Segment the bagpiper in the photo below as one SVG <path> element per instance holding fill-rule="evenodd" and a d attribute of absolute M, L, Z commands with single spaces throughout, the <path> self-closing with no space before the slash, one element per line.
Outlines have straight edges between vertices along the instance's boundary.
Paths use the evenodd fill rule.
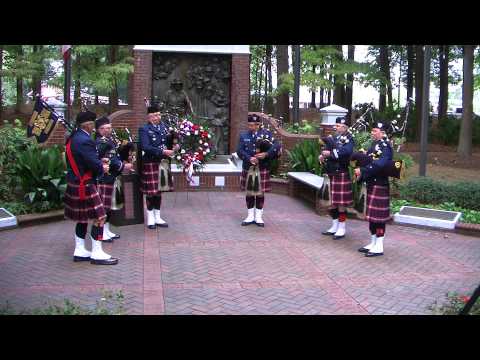
<path fill-rule="evenodd" d="M 161 115 L 156 105 L 150 105 L 147 109 L 147 123 L 139 128 L 139 144 L 142 155 L 141 184 L 141 190 L 146 197 L 147 213 L 147 225 L 149 229 L 154 229 L 157 227 L 168 227 L 168 224 L 161 217 L 160 209 L 161 205 L 161 193 L 165 191 L 169 191 L 173 190 L 173 183 L 170 168 L 170 160 L 173 155 L 171 136 L 167 126 L 161 120 Z"/>
<path fill-rule="evenodd" d="M 371 131 L 373 142 L 367 153 L 373 160 L 368 165 L 355 169 L 355 174 L 358 182 L 366 181 L 367 191 L 366 218 L 369 222 L 369 227 L 371 235 L 371 240 L 369 244 L 357 250 L 369 257 L 381 256 L 384 252 L 383 246 L 386 228 L 386 222 L 390 220 L 390 204 L 389 177 L 385 175 L 385 171 L 393 157 L 393 149 L 386 135 L 387 124 L 384 122 L 376 122 Z"/>
<path fill-rule="evenodd" d="M 96 186 L 96 178 L 109 171 L 108 163 L 101 163 L 95 143 L 91 137 L 95 124 L 96 114 L 89 111 L 78 113 L 76 120 L 77 128 L 68 139 L 66 145 L 67 175 L 67 186 L 64 199 L 65 207 L 65 216 L 77 222 L 75 230 L 75 248 L 73 261 L 89 261 L 93 264 L 102 265 L 114 265 L 118 263 L 118 259 L 112 257 L 103 251 L 102 247 L 103 237 L 103 227 L 106 217 L 106 212 Z M 93 219 L 90 235 L 92 243 L 92 252 L 85 249 L 85 241 L 89 219 Z"/>
<path fill-rule="evenodd" d="M 279 142 L 275 139 L 270 131 L 264 128 L 260 129 L 261 121 L 260 117 L 256 115 L 248 115 L 248 130 L 240 133 L 239 143 L 237 149 L 237 154 L 243 162 L 240 186 L 242 191 L 246 191 L 246 203 L 248 214 L 242 223 L 242 227 L 248 225 L 255 223 L 257 226 L 264 227 L 263 213 L 265 198 L 265 192 L 271 191 L 270 174 L 271 161 L 279 156 L 281 149 Z M 264 148 L 258 148 L 261 143 L 266 144 L 270 143 L 272 145 Z"/>
<path fill-rule="evenodd" d="M 334 240 L 340 239 L 344 237 L 346 233 L 346 207 L 353 206 L 352 181 L 348 170 L 349 166 L 350 158 L 353 152 L 354 144 L 354 140 L 349 130 L 347 120 L 343 117 L 336 118 L 336 132 L 335 136 L 331 136 L 330 142 L 331 146 L 323 150 L 319 157 L 319 161 L 325 164 L 325 170 L 330 180 L 330 202 L 331 204 L 329 212 L 332 219 L 332 226 L 321 234 L 325 235 L 333 235 Z"/>
<path fill-rule="evenodd" d="M 115 239 L 121 238 L 120 236 L 110 231 L 110 220 L 112 205 L 112 199 L 116 190 L 114 185 L 123 171 L 130 171 L 132 168 L 132 164 L 127 162 L 122 162 L 122 161 L 118 152 L 119 145 L 116 140 L 112 137 L 112 126 L 110 120 L 107 116 L 103 116 L 95 121 L 96 132 L 95 135 L 97 148 L 100 158 L 109 163 L 109 171 L 98 177 L 98 182 L 97 187 L 105 209 L 107 217 L 104 226 L 104 241 L 111 242 Z"/>

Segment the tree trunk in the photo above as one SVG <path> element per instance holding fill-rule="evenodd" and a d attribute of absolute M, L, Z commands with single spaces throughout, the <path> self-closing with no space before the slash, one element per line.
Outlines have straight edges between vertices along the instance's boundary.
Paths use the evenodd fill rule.
<path fill-rule="evenodd" d="M 98 90 L 95 90 L 94 95 L 95 93 L 95 105 L 98 105 L 99 103 L 99 95 Z"/>
<path fill-rule="evenodd" d="M 272 45 L 266 45 L 266 67 L 265 88 L 264 111 L 268 114 L 273 114 L 273 104 L 272 93 L 273 89 L 272 80 L 272 55 L 273 49 Z"/>
<path fill-rule="evenodd" d="M 415 94 L 416 124 L 417 122 L 416 131 L 416 135 L 415 139 L 417 142 L 420 141 L 421 128 L 422 122 L 421 123 L 422 115 L 422 108 L 423 98 L 422 94 L 423 84 L 423 55 L 424 57 L 423 45 L 415 45 L 416 50 L 415 73 Z"/>
<path fill-rule="evenodd" d="M 330 87 L 327 92 L 327 106 L 331 105 L 331 100 L 332 90 Z M 332 80 L 333 77 L 331 73 L 329 75 L 329 81 L 331 84 Z"/>
<path fill-rule="evenodd" d="M 288 45 L 277 45 L 276 53 L 277 67 L 277 86 L 281 86 L 282 82 L 278 77 L 284 74 L 288 74 L 289 68 Z M 276 106 L 275 111 L 277 119 L 278 118 L 282 117 L 284 123 L 289 123 L 289 96 L 288 91 L 287 93 L 281 94 L 277 96 Z"/>
<path fill-rule="evenodd" d="M 407 101 L 411 98 L 413 98 L 414 78 L 415 60 L 415 56 L 414 45 L 408 45 L 407 48 Z"/>
<path fill-rule="evenodd" d="M 0 45 L 0 120 L 2 119 L 3 105 L 3 78 L 2 74 L 3 66 L 3 45 Z"/>
<path fill-rule="evenodd" d="M 21 107 L 23 103 L 23 78 L 17 76 L 16 81 L 16 103 L 15 110 L 16 114 L 21 112 Z M 18 56 L 21 57 L 23 56 L 23 46 L 21 45 L 20 44 L 19 49 Z"/>
<path fill-rule="evenodd" d="M 353 82 L 354 78 L 353 74 L 348 74 L 347 77 L 347 82 L 345 95 L 345 107 L 349 110 L 349 114 L 350 116 L 352 111 L 353 91 Z M 352 62 L 354 61 L 355 45 L 348 45 L 348 60 Z"/>
<path fill-rule="evenodd" d="M 338 74 L 334 76 L 334 89 L 333 100 L 334 104 L 341 106 L 344 106 L 344 91 L 345 93 L 344 85 L 344 81 L 342 81 L 343 76 L 339 74 Z M 342 49 L 342 45 L 335 45 L 336 50 L 338 51 L 338 55 L 334 55 L 339 62 L 343 60 Z"/>
<path fill-rule="evenodd" d="M 74 98 L 73 105 L 81 109 L 81 83 L 79 79 L 75 79 L 74 82 Z"/>
<path fill-rule="evenodd" d="M 439 45 L 440 78 L 440 88 L 438 108 L 438 122 L 440 123 L 447 116 L 448 106 L 448 75 L 449 53 L 449 45 Z"/>
<path fill-rule="evenodd" d="M 459 140 L 457 152 L 461 157 L 471 157 L 472 153 L 472 141 L 473 119 L 473 77 L 474 55 L 474 50 L 475 46 L 471 45 L 463 45 L 463 75 L 462 98 L 462 122 L 461 124 Z"/>
<path fill-rule="evenodd" d="M 109 97 L 110 113 L 114 112 L 115 110 L 118 106 L 118 95 L 117 80 L 114 76 L 112 87 L 112 89 L 110 92 Z M 109 54 L 108 59 L 110 65 L 116 64 L 119 45 L 111 45 L 108 49 Z"/>
<path fill-rule="evenodd" d="M 324 88 L 320 88 L 320 92 L 319 94 L 320 100 L 319 98 L 320 102 L 320 107 L 319 107 L 320 109 L 324 107 L 325 106 L 324 99 Z"/>
<path fill-rule="evenodd" d="M 43 74 L 42 72 L 40 73 L 35 75 L 32 79 L 32 86 L 33 96 L 37 96 L 35 95 L 37 94 L 41 95 L 41 82 Z M 33 45 L 33 52 L 34 56 L 40 51 L 42 50 L 42 45 Z M 43 64 L 43 59 L 39 59 L 38 58 L 39 62 Z"/>
<path fill-rule="evenodd" d="M 380 86 L 379 107 L 379 112 L 383 113 L 386 109 L 387 103 L 387 89 L 389 88 L 390 78 L 390 73 L 388 57 L 388 45 L 381 45 L 379 50 L 379 56 L 378 63 L 379 61 L 380 70 L 383 76 L 383 80 Z M 391 99 L 391 85 L 389 94 Z"/>

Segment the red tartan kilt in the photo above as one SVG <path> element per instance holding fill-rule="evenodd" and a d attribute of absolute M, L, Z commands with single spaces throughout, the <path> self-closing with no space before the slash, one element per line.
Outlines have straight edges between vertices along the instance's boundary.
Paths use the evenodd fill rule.
<path fill-rule="evenodd" d="M 371 185 L 373 186 L 367 186 L 367 197 L 366 218 L 369 222 L 380 223 L 385 223 L 391 219 L 390 212 L 390 201 L 389 186 Z"/>
<path fill-rule="evenodd" d="M 146 195 L 151 196 L 159 194 L 158 188 L 159 186 L 158 177 L 159 179 L 159 163 L 144 163 L 142 167 L 141 178 L 140 191 Z"/>
<path fill-rule="evenodd" d="M 270 170 L 268 169 L 261 169 L 260 171 L 261 183 L 261 191 L 264 192 L 270 192 L 271 190 L 270 174 Z M 240 181 L 240 185 L 241 191 L 246 191 L 246 183 L 248 171 L 243 169 L 242 172 Z"/>
<path fill-rule="evenodd" d="M 349 173 L 344 172 L 339 174 L 329 175 L 330 181 L 330 194 L 331 202 L 332 206 L 344 206 L 348 207 L 353 205 L 352 183 L 350 178 Z"/>
<path fill-rule="evenodd" d="M 98 192 L 102 200 L 105 210 L 105 211 L 109 211 L 111 209 L 112 205 L 112 198 L 114 186 L 113 184 L 98 183 L 97 188 Z"/>
<path fill-rule="evenodd" d="M 79 185 L 77 184 L 68 182 L 65 194 L 64 201 L 65 208 L 64 211 L 64 216 L 77 222 L 88 222 L 89 219 L 101 220 L 106 218 L 106 212 L 101 198 L 97 190 L 96 184 L 86 184 L 85 187 L 86 200 L 80 200 L 79 195 Z"/>

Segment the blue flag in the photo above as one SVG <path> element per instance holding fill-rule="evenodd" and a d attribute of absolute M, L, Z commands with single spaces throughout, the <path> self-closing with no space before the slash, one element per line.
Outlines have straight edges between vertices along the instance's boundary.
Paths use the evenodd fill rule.
<path fill-rule="evenodd" d="M 34 137 L 37 143 L 41 143 L 46 142 L 54 129 L 59 117 L 57 113 L 44 101 L 37 97 L 33 113 L 29 122 L 27 129 L 27 137 Z"/>

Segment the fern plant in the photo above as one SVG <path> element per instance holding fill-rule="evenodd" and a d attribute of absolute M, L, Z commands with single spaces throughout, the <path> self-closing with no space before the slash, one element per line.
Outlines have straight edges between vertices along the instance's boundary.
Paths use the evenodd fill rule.
<path fill-rule="evenodd" d="M 321 152 L 320 143 L 316 140 L 305 140 L 295 145 L 295 146 L 291 151 L 287 150 L 287 154 L 289 158 L 290 168 L 295 171 L 304 172 L 309 172 L 317 175 L 321 175 L 322 171 L 322 165 L 319 163 L 318 158 Z"/>

